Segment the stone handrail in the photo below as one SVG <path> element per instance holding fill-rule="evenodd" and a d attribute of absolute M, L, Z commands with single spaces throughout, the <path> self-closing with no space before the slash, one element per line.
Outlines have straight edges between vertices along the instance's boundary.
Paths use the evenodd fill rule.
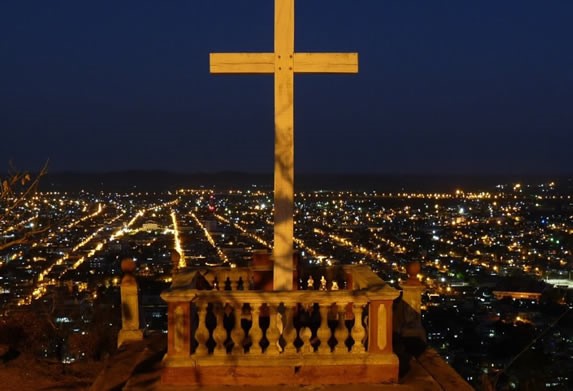
<path fill-rule="evenodd" d="M 386 283 L 381 279 L 373 272 L 369 266 L 363 265 L 344 266 L 343 269 L 345 272 L 348 283 L 349 289 L 354 290 L 374 290 L 387 288 Z"/>
<path fill-rule="evenodd" d="M 253 272 L 248 268 L 219 268 L 212 268 L 189 273 L 182 273 L 175 276 L 170 290 L 187 289 L 192 285 L 192 281 L 195 277 L 197 273 L 200 273 L 211 286 L 214 290 L 247 290 L 252 288 L 252 280 Z"/>

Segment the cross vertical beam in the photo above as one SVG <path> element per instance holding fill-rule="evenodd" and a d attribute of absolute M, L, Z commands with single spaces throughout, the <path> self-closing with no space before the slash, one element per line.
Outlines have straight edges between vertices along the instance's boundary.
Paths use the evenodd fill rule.
<path fill-rule="evenodd" d="M 294 196 L 294 69 L 294 0 L 275 0 L 275 36 L 274 40 L 275 52 L 275 148 L 274 179 L 274 245 L 273 249 L 274 267 L 274 290 L 293 290 L 293 278 Z"/>
<path fill-rule="evenodd" d="M 274 176 L 274 245 L 273 249 L 274 267 L 274 290 L 293 290 L 293 250 L 294 228 L 294 73 L 358 73 L 358 53 L 294 53 L 294 0 L 275 0 L 275 22 L 274 53 L 210 53 L 210 72 L 217 74 L 274 74 L 275 88 L 275 153 Z"/>

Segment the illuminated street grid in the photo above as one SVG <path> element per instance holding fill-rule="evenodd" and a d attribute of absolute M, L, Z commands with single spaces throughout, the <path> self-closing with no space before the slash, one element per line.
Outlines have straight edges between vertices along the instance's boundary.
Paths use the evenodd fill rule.
<path fill-rule="evenodd" d="M 423 298 L 424 322 L 430 342 L 472 383 L 480 377 L 479 371 L 497 370 L 508 359 L 492 356 L 491 350 L 511 335 L 504 325 L 542 329 L 557 318 L 543 313 L 545 307 L 535 302 L 518 300 L 508 307 L 494 297 L 494 290 L 547 292 L 543 280 L 557 281 L 563 287 L 570 285 L 573 266 L 573 202 L 570 193 L 560 192 L 554 182 L 532 185 L 506 184 L 484 193 L 472 193 L 459 190 L 448 193 L 392 193 L 319 191 L 296 194 L 295 245 L 303 266 L 317 271 L 322 267 L 353 264 L 369 265 L 387 282 L 397 287 L 407 278 L 406 265 L 413 260 L 421 262 L 421 272 L 416 277 L 428 288 Z M 12 240 L 34 230 L 41 230 L 31 241 L 0 252 L 0 315 L 15 308 L 31 307 L 62 290 L 76 303 L 94 305 L 104 289 L 117 289 L 121 274 L 119 263 L 125 257 L 135 258 L 144 301 L 143 318 L 147 328 L 165 329 L 165 307 L 158 295 L 172 280 L 173 266 L 182 269 L 249 266 L 254 252 L 272 249 L 272 192 L 256 190 L 213 191 L 182 189 L 173 193 L 47 193 L 38 195 L 14 211 L 14 224 L 2 227 L 3 242 Z M 550 335 L 552 344 L 567 352 L 565 357 L 573 358 L 573 338 L 564 333 Z M 571 306 L 571 291 L 554 295 L 558 305 Z M 469 353 L 462 341 L 477 341 L 476 356 Z M 61 316 L 73 326 L 73 332 L 85 332 L 83 325 Z M 172 254 L 175 249 L 180 255 L 177 265 L 173 265 Z M 452 322 L 458 316 L 461 322 L 444 324 L 444 319 Z M 307 288 L 302 280 L 298 286 Z"/>
<path fill-rule="evenodd" d="M 543 184 L 537 194 L 523 193 L 520 185 L 499 186 L 496 192 L 472 193 L 457 192 L 438 194 L 407 193 L 387 194 L 347 192 L 312 192 L 297 194 L 295 242 L 303 261 L 310 265 L 369 264 L 391 283 L 397 283 L 406 278 L 405 265 L 412 260 L 420 260 L 423 266 L 418 278 L 432 288 L 441 291 L 481 274 L 506 274 L 518 270 L 536 277 L 563 277 L 571 255 L 571 248 L 566 245 L 573 231 L 571 214 L 555 214 L 550 205 L 566 203 L 569 199 L 552 191 L 554 184 Z M 182 190 L 175 194 L 114 194 L 94 196 L 88 193 L 73 195 L 48 193 L 34 198 L 24 205 L 15 225 L 3 228 L 5 240 L 16 237 L 21 231 L 49 227 L 29 244 L 17 246 L 3 253 L 1 258 L 3 303 L 28 304 L 39 297 L 64 277 L 70 278 L 81 265 L 121 246 L 125 235 L 129 238 L 140 232 L 158 230 L 170 237 L 167 247 L 175 248 L 181 255 L 179 267 L 214 265 L 247 266 L 254 250 L 272 249 L 272 193 L 263 191 L 236 191 L 222 192 Z M 150 238 L 140 245 L 148 246 L 157 239 Z M 91 274 L 101 274 L 101 270 L 90 270 Z M 23 281 L 17 281 L 19 271 Z"/>

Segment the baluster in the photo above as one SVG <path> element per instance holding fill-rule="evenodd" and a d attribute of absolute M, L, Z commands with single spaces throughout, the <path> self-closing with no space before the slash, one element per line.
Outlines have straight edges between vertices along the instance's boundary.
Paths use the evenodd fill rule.
<path fill-rule="evenodd" d="M 362 320 L 363 306 L 355 303 L 353 306 L 354 320 L 354 325 L 351 330 L 352 337 L 354 340 L 354 344 L 351 351 L 353 353 L 364 353 L 365 351 L 364 340 L 366 335 L 366 331 L 363 325 Z"/>
<path fill-rule="evenodd" d="M 213 303 L 213 309 L 216 319 L 216 326 L 213 332 L 213 338 L 215 341 L 216 345 L 214 349 L 213 354 L 218 356 L 222 356 L 226 354 L 226 349 L 224 344 L 226 339 L 227 335 L 223 322 L 224 316 L 224 304 L 220 303 Z"/>
<path fill-rule="evenodd" d="M 268 303 L 269 315 L 269 326 L 266 335 L 269 342 L 269 346 L 267 348 L 266 353 L 270 355 L 277 355 L 283 351 L 279 344 L 279 338 L 282 332 L 282 322 L 281 325 L 281 329 L 279 332 L 277 321 L 277 316 L 280 316 L 277 310 L 278 308 L 278 304 L 272 303 Z"/>
<path fill-rule="evenodd" d="M 239 291 L 241 291 L 245 289 L 244 286 L 245 284 L 243 278 L 240 276 L 238 279 L 237 284 L 237 288 L 235 288 Z"/>
<path fill-rule="evenodd" d="M 241 329 L 244 333 L 243 341 L 242 346 L 243 344 L 243 352 L 248 353 L 252 345 L 251 337 L 250 333 L 252 330 L 252 309 L 251 304 L 244 304 L 242 307 L 240 320 L 241 324 Z M 248 323 L 251 323 L 250 329 L 248 326 Z M 248 345 L 249 349 L 246 349 Z"/>
<path fill-rule="evenodd" d="M 244 334 L 243 330 L 241 326 L 241 312 L 242 304 L 235 304 L 234 309 L 233 307 L 234 313 L 234 322 L 233 327 L 231 331 L 231 336 L 233 343 L 232 354 L 237 355 L 244 353 L 244 348 L 243 344 L 244 338 Z"/>
<path fill-rule="evenodd" d="M 209 337 L 209 332 L 206 326 L 206 318 L 208 302 L 197 301 L 196 308 L 198 316 L 198 320 L 197 329 L 195 333 L 195 338 L 198 344 L 195 350 L 195 355 L 208 355 L 208 349 L 206 343 Z"/>
<path fill-rule="evenodd" d="M 336 320 L 336 327 L 334 331 L 334 336 L 337 342 L 334 348 L 334 353 L 340 354 L 348 351 L 347 347 L 345 343 L 347 336 L 347 330 L 344 321 L 344 312 L 340 311 L 340 307 L 336 305 L 336 314 L 335 312 Z"/>
<path fill-rule="evenodd" d="M 329 339 L 331 334 L 330 330 L 328 326 L 328 318 L 329 306 L 325 304 L 319 304 L 320 321 L 320 325 L 317 331 L 317 336 L 320 341 L 320 344 L 318 350 L 319 353 L 330 353 L 330 348 L 328 344 Z"/>
<path fill-rule="evenodd" d="M 370 318 L 369 314 L 370 310 L 370 303 L 369 303 L 365 306 L 364 310 L 365 314 L 364 321 L 365 331 L 366 329 L 365 335 L 362 341 L 366 351 L 368 352 L 370 340 L 369 342 L 370 324 Z"/>
<path fill-rule="evenodd" d="M 229 276 L 227 276 L 224 283 L 224 290 L 227 291 L 231 291 L 232 289 L 232 284 L 231 280 Z"/>
<path fill-rule="evenodd" d="M 254 303 L 256 304 L 251 303 L 251 313 L 252 325 L 249 333 L 252 341 L 252 344 L 249 350 L 249 353 L 255 355 L 260 355 L 262 352 L 260 344 L 259 344 L 262 338 L 263 333 L 261 329 L 259 324 L 260 312 L 260 303 Z"/>
<path fill-rule="evenodd" d="M 294 320 L 295 308 L 291 305 L 285 305 L 285 310 L 283 320 L 283 337 L 285 341 L 285 345 L 284 352 L 287 353 L 292 354 L 296 353 L 296 348 L 294 344 L 296 337 L 296 330 L 294 326 Z"/>
<path fill-rule="evenodd" d="M 352 348 L 353 344 L 349 346 L 346 343 L 352 343 L 352 334 L 351 330 L 353 326 L 352 325 L 354 322 L 355 318 L 353 310 L 354 304 L 353 302 L 349 302 L 344 306 L 343 321 L 344 328 L 346 333 L 345 339 L 345 344 L 348 353 Z"/>
<path fill-rule="evenodd" d="M 302 353 L 313 353 L 314 349 L 311 344 L 310 340 L 312 336 L 312 332 L 310 326 L 310 312 L 312 308 L 312 303 L 303 306 L 303 310 L 307 313 L 307 321 L 302 326 L 300 332 L 300 337 L 303 343 L 301 350 Z"/>

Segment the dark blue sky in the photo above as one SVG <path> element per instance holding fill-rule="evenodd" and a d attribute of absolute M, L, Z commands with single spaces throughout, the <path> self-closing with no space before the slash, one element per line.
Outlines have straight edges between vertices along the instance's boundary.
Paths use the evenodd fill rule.
<path fill-rule="evenodd" d="M 476 1 L 380 0 L 298 0 L 296 7 L 296 51 L 359 51 L 361 72 L 357 75 L 324 76 L 314 75 L 297 76 L 295 83 L 295 159 L 298 172 L 442 173 L 573 173 L 573 1 L 485 0 Z M 273 166 L 273 76 L 209 76 L 208 52 L 273 51 L 273 0 L 98 1 L 8 0 L 0 2 L 0 157 L 6 167 L 10 159 L 20 168 L 35 169 L 50 157 L 52 171 L 83 170 L 164 169 L 182 171 L 241 170 L 269 173 Z"/>

